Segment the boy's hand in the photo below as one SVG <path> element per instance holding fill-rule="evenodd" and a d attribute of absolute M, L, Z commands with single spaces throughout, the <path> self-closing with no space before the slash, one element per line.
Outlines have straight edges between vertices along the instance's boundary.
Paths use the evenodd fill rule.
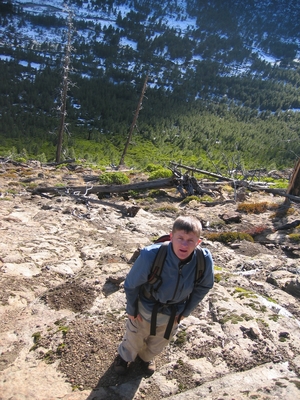
<path fill-rule="evenodd" d="M 128 314 L 128 318 L 133 321 L 136 320 L 140 321 L 141 323 L 143 320 L 143 319 L 141 315 L 139 313 L 136 318 L 133 316 Z"/>

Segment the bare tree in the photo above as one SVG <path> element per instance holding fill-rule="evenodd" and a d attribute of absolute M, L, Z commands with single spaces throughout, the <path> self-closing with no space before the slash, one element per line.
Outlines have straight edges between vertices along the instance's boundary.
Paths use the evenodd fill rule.
<path fill-rule="evenodd" d="M 293 172 L 290 179 L 289 185 L 287 190 L 287 194 L 293 195 L 296 196 L 300 196 L 300 158 L 299 158 L 295 165 Z"/>
<path fill-rule="evenodd" d="M 133 131 L 136 126 L 137 118 L 138 120 L 139 111 L 140 111 L 142 107 L 142 103 L 143 99 L 146 89 L 147 82 L 148 78 L 148 74 L 145 79 L 138 105 L 131 125 L 130 128 L 129 134 L 124 148 L 119 164 L 119 168 L 124 164 L 124 160 L 129 144 L 130 143 Z"/>
<path fill-rule="evenodd" d="M 74 31 L 72 20 L 73 18 L 73 14 L 66 4 L 65 7 L 68 13 L 67 24 L 68 28 L 67 35 L 67 41 L 65 47 L 65 52 L 63 70 L 63 78 L 61 86 L 61 102 L 59 107 L 60 121 L 58 133 L 58 138 L 56 154 L 56 161 L 58 164 L 61 160 L 62 147 L 63 143 L 63 138 L 66 127 L 65 119 L 67 114 L 66 107 L 68 92 L 71 82 L 69 79 L 69 73 L 71 69 L 71 57 L 73 48 L 72 45 L 72 38 Z"/>

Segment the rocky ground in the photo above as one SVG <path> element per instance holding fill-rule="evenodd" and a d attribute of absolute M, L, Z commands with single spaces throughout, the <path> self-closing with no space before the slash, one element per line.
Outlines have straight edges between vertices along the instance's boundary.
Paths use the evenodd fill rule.
<path fill-rule="evenodd" d="M 49 186 L 81 186 L 101 172 L 86 169 L 2 163 L 0 173 L 1 244 L 0 251 L 0 400 L 78 400 L 119 399 L 123 400 L 194 399 L 295 399 L 300 397 L 300 331 L 299 244 L 292 243 L 288 233 L 299 233 L 299 228 L 286 225 L 300 219 L 300 204 L 292 203 L 288 210 L 280 212 L 284 199 L 263 193 L 246 193 L 243 201 L 250 203 L 268 202 L 273 207 L 259 214 L 238 213 L 231 191 L 219 190 L 219 204 L 212 207 L 196 202 L 184 203 L 175 189 L 147 193 L 144 199 L 124 199 L 119 196 L 100 200 L 93 194 L 87 202 L 65 194 L 40 196 L 32 193 L 33 188 Z M 183 321 L 176 337 L 157 360 L 157 370 L 151 378 L 145 375 L 138 361 L 130 365 L 128 374 L 123 377 L 116 376 L 112 368 L 117 346 L 122 337 L 126 318 L 123 282 L 131 264 L 130 260 L 136 249 L 149 243 L 159 235 L 169 232 L 175 217 L 184 213 L 196 215 L 204 225 L 203 246 L 209 248 L 215 260 L 215 287 L 190 317 Z M 260 232 L 254 243 L 240 240 L 226 245 L 210 239 L 209 232 L 244 232 L 250 230 Z M 126 212 L 132 205 L 140 207 L 135 217 Z M 235 216 L 229 224 L 224 223 L 223 214 Z"/>

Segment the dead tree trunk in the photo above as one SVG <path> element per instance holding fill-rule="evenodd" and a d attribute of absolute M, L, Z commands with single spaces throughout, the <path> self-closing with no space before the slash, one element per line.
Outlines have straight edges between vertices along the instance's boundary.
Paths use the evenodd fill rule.
<path fill-rule="evenodd" d="M 138 105 L 132 122 L 127 140 L 118 166 L 120 168 L 123 164 L 124 166 L 124 159 L 127 152 L 128 147 L 131 139 L 134 128 L 135 128 L 139 113 L 139 112 L 141 109 L 143 99 L 146 89 L 147 82 L 148 78 L 148 74 L 145 79 Z"/>
<path fill-rule="evenodd" d="M 300 157 L 296 164 L 294 170 L 290 179 L 289 185 L 287 190 L 287 194 L 293 195 L 296 196 L 300 196 Z"/>
<path fill-rule="evenodd" d="M 66 106 L 68 89 L 69 89 L 70 82 L 68 77 L 70 69 L 70 64 L 72 48 L 71 43 L 72 35 L 73 31 L 72 18 L 72 14 L 70 10 L 68 10 L 68 26 L 67 41 L 65 50 L 65 54 L 63 70 L 63 78 L 61 92 L 61 104 L 59 109 L 60 111 L 60 121 L 58 135 L 58 140 L 56 152 L 56 161 L 58 164 L 61 160 L 61 156 L 63 141 L 63 137 L 65 129 Z"/>

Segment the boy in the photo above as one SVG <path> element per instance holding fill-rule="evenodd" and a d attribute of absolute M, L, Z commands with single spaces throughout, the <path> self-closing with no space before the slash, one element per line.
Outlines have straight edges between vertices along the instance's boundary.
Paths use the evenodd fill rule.
<path fill-rule="evenodd" d="M 138 355 L 148 374 L 152 374 L 155 370 L 154 357 L 160 353 L 176 333 L 180 320 L 189 315 L 213 286 L 214 281 L 212 257 L 208 249 L 202 249 L 205 261 L 205 270 L 199 282 L 195 282 L 195 272 L 197 261 L 196 248 L 201 241 L 200 236 L 202 228 L 200 221 L 196 218 L 191 216 L 180 216 L 174 222 L 160 279 L 153 285 L 148 284 L 149 275 L 156 255 L 161 244 L 154 244 L 141 250 L 140 254 L 127 276 L 124 285 L 126 295 L 128 319 L 126 325 L 126 331 L 122 342 L 118 348 L 118 355 L 114 362 L 114 369 L 119 375 L 126 374 L 128 363 L 134 361 Z"/>

